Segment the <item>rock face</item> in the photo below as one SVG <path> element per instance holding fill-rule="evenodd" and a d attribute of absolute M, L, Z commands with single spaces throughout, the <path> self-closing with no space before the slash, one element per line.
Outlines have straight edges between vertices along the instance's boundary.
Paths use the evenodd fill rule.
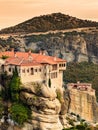
<path fill-rule="evenodd" d="M 54 33 L 38 34 L 37 33 L 33 35 L 34 34 L 16 35 L 12 35 L 12 37 L 4 37 L 5 39 L 0 38 L 0 43 L 5 43 L 7 44 L 3 44 L 3 46 L 7 46 L 5 48 L 7 50 L 12 47 L 16 48 L 16 50 L 20 51 L 24 51 L 30 49 L 32 49 L 33 52 L 37 52 L 41 49 L 44 49 L 47 55 L 53 55 L 66 59 L 68 63 L 69 62 L 77 61 L 75 62 L 89 61 L 94 63 L 98 63 L 98 30 L 96 29 L 92 29 L 88 28 L 87 30 L 83 29 L 85 30 L 78 31 L 78 29 L 75 31 L 63 32 L 63 31 L 56 33 L 56 32 Z M 2 46 L 2 44 L 0 44 L 0 49 L 4 51 L 4 47 L 3 49 Z"/>
<path fill-rule="evenodd" d="M 61 111 L 62 103 L 58 100 L 56 92 L 50 88 L 45 87 L 47 86 L 42 85 L 42 86 L 37 84 L 37 86 L 34 85 L 36 84 L 33 84 L 31 88 L 30 84 L 29 83 L 28 86 L 28 88 L 24 90 L 26 91 L 21 92 L 21 100 L 30 106 L 32 110 L 32 119 L 31 123 L 32 125 L 32 129 L 37 130 L 62 130 L 63 127 L 60 120 L 59 115 Z M 36 88 L 34 87 L 37 87 L 37 90 Z M 26 124 L 25 128 L 27 126 Z M 24 87 L 26 86 L 25 84 Z M 22 129 L 24 130 L 24 128 Z"/>
<path fill-rule="evenodd" d="M 75 114 L 80 116 L 81 118 L 86 120 L 90 122 L 98 122 L 98 104 L 97 104 L 95 95 L 92 95 L 90 92 L 88 93 L 84 91 L 81 91 L 76 89 L 72 89 L 69 91 L 70 95 L 70 103 L 69 112 L 71 113 L 75 113 Z"/>
<path fill-rule="evenodd" d="M 73 113 L 76 115 L 78 115 L 83 119 L 90 122 L 98 122 L 98 105 L 96 101 L 96 96 L 95 98 L 94 92 L 89 93 L 75 89 L 66 89 L 66 91 L 63 87 L 61 90 L 56 90 L 56 91 L 51 88 L 48 87 L 43 84 L 35 83 L 27 83 L 29 84 L 24 84 L 24 87 L 20 94 L 20 97 L 22 101 L 30 106 L 32 111 L 32 116 L 31 123 L 25 123 L 25 126 L 21 129 L 24 130 L 61 130 L 65 127 L 69 127 L 68 121 L 66 120 L 66 116 L 70 114 L 68 113 Z"/>

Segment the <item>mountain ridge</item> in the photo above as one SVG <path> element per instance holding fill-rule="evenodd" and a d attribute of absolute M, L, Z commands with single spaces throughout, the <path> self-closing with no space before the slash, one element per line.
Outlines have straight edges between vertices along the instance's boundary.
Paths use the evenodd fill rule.
<path fill-rule="evenodd" d="M 41 32 L 46 32 L 51 30 L 53 31 L 57 30 L 72 29 L 76 28 L 89 27 L 98 27 L 98 22 L 88 20 L 84 20 L 74 17 L 60 13 L 52 13 L 52 14 L 37 16 L 38 17 L 34 17 L 21 23 L 11 27 L 6 28 L 1 30 L 0 33 L 1 34 L 6 33 L 4 34 L 13 33 L 26 33 Z"/>

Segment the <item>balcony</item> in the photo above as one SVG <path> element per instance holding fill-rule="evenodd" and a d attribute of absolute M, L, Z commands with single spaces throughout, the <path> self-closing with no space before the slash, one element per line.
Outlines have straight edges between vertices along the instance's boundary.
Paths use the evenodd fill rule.
<path fill-rule="evenodd" d="M 60 63 L 59 66 L 59 70 L 62 70 L 60 71 L 66 70 L 66 63 Z"/>

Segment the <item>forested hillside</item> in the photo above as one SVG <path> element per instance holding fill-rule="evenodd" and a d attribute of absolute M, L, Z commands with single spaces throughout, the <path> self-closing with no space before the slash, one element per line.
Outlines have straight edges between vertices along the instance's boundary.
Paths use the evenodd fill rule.
<path fill-rule="evenodd" d="M 72 82 L 74 83 L 78 81 L 82 82 L 91 83 L 92 83 L 92 87 L 96 90 L 97 101 L 98 99 L 98 65 L 92 63 L 82 62 L 80 63 L 68 63 L 67 68 L 67 69 L 64 73 L 64 82 L 67 83 L 72 83 Z"/>

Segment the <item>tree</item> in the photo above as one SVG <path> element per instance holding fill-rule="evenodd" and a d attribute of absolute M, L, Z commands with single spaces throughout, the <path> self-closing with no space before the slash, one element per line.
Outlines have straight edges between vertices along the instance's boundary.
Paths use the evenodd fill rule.
<path fill-rule="evenodd" d="M 19 101 L 19 94 L 21 82 L 20 83 L 20 78 L 19 78 L 17 69 L 16 66 L 14 72 L 13 70 L 13 75 L 11 80 L 10 83 L 9 88 L 10 86 L 10 96 L 12 101 L 17 102 Z"/>
<path fill-rule="evenodd" d="M 1 86 L 2 84 L 1 91 L 1 97 L 4 98 L 2 99 L 6 101 L 9 100 L 10 96 L 8 95 L 10 95 L 9 90 L 9 85 L 11 77 L 12 76 L 7 75 L 7 72 L 5 72 L 1 74 Z"/>
<path fill-rule="evenodd" d="M 78 81 L 82 82 L 91 83 L 92 83 L 92 87 L 96 90 L 97 101 L 98 99 L 98 95 L 97 97 L 98 93 L 98 79 L 97 81 L 98 77 L 98 64 L 95 64 L 86 62 L 83 62 L 79 63 L 68 63 L 68 65 L 66 71 L 64 73 L 64 81 L 67 85 L 67 83 L 73 83 L 71 82 L 76 83 Z"/>
<path fill-rule="evenodd" d="M 4 107 L 2 103 L 0 101 L 0 119 L 2 117 L 2 113 L 4 109 Z"/>
<path fill-rule="evenodd" d="M 13 120 L 19 124 L 20 125 L 21 125 L 26 121 L 27 121 L 30 116 L 31 113 L 30 112 L 28 108 L 29 107 L 27 107 L 22 104 L 14 103 L 16 104 L 12 104 L 12 107 L 10 109 L 11 115 Z"/>

